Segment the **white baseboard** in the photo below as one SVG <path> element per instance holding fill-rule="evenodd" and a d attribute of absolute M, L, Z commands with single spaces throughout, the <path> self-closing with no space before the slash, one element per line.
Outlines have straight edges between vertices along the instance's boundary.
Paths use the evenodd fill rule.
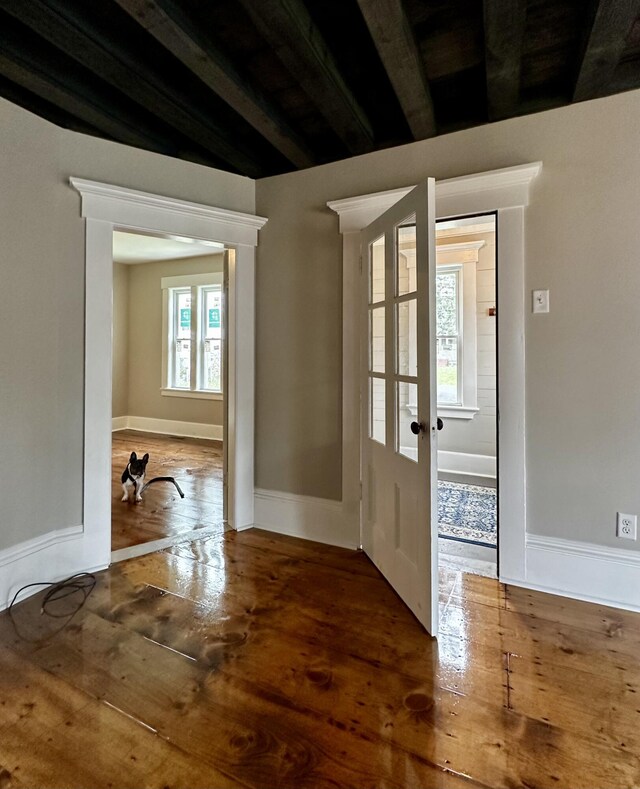
<path fill-rule="evenodd" d="M 17 591 L 26 584 L 41 582 L 55 582 L 80 571 L 90 572 L 105 569 L 107 563 L 88 568 L 83 565 L 84 559 L 80 544 L 85 536 L 82 525 L 54 530 L 0 551 L 0 611 L 7 608 Z M 26 589 L 17 599 L 22 600 L 40 591 L 43 586 Z"/>
<path fill-rule="evenodd" d="M 359 527 L 357 523 L 349 524 L 344 516 L 342 502 L 268 490 L 256 489 L 254 497 L 255 507 L 255 527 L 274 532 L 302 538 L 336 546 L 355 549 L 359 544 Z"/>
<path fill-rule="evenodd" d="M 490 456 L 450 451 L 438 450 L 438 472 L 442 474 L 448 474 L 467 477 L 477 477 L 479 481 L 486 480 L 495 480 L 497 473 L 497 465 L 495 456 Z"/>
<path fill-rule="evenodd" d="M 126 429 L 168 435 L 216 440 L 223 440 L 223 426 L 199 423 L 151 418 L 130 415 L 112 418 L 112 430 L 117 431 Z"/>
<path fill-rule="evenodd" d="M 540 591 L 632 611 L 640 611 L 640 553 L 638 552 L 557 538 L 528 534 L 526 540 L 526 577 L 522 579 L 499 578 L 504 582 Z"/>

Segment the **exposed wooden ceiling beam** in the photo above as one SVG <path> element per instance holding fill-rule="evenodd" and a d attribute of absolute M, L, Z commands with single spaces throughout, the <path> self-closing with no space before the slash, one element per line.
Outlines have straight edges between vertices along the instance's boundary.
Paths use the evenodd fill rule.
<path fill-rule="evenodd" d="M 366 114 L 345 82 L 335 61 L 321 33 L 311 18 L 302 0 L 239 0 L 261 34 L 317 106 L 327 121 L 352 153 L 362 153 L 374 149 L 374 134 Z"/>
<path fill-rule="evenodd" d="M 170 0 L 115 0 L 121 8 L 131 15 L 145 29 L 239 114 L 283 155 L 300 169 L 315 164 L 313 156 L 302 140 L 291 128 L 280 112 L 242 77 L 228 59 L 206 39 L 185 13 Z"/>
<path fill-rule="evenodd" d="M 71 7 L 60 0 L 0 0 L 0 7 L 95 74 L 151 113 L 156 114 L 162 108 L 164 122 L 207 151 L 218 161 L 225 162 L 235 170 L 251 177 L 258 177 L 263 174 L 263 168 L 220 128 L 198 116 L 184 103 L 184 99 L 132 55 L 128 56 L 118 50 L 117 43 L 101 36 L 97 31 L 88 31 L 82 20 L 75 20 Z"/>
<path fill-rule="evenodd" d="M 162 153 L 175 153 L 168 142 L 153 128 L 146 126 L 137 112 L 132 113 L 123 107 L 117 107 L 108 102 L 89 86 L 80 84 L 74 75 L 58 73 L 49 61 L 25 50 L 23 38 L 6 24 L 0 31 L 0 75 L 31 94 L 56 106 L 72 116 L 79 118 L 96 129 L 103 135 L 130 145 Z"/>
<path fill-rule="evenodd" d="M 410 25 L 403 8 L 401 0 L 358 0 L 359 6 L 380 57 L 388 75 L 412 133 L 415 139 L 422 139 L 436 135 L 436 126 L 432 99 L 421 56 Z"/>
<path fill-rule="evenodd" d="M 614 72 L 624 51 L 627 37 L 633 23 L 640 15 L 640 0 L 600 0 L 592 5 L 592 23 L 585 34 L 582 49 L 582 55 L 573 95 L 573 102 L 600 97 L 608 93 Z"/>
<path fill-rule="evenodd" d="M 503 119 L 516 114 L 519 100 L 522 55 L 526 20 L 526 0 L 484 0 L 483 6 L 484 22 L 486 82 L 487 88 L 488 116 L 491 121 Z"/>

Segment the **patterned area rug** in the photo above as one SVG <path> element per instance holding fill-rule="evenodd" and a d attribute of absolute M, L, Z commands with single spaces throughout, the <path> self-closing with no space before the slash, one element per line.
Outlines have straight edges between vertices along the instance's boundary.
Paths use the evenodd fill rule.
<path fill-rule="evenodd" d="M 497 546 L 497 496 L 494 488 L 463 484 L 438 480 L 438 506 L 439 536 L 446 538 L 486 545 L 493 547 Z"/>

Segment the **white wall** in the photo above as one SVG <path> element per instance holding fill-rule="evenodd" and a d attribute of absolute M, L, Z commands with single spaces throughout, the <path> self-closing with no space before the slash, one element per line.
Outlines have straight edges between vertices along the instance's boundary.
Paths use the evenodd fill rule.
<path fill-rule="evenodd" d="M 46 533 L 82 524 L 83 452 L 84 223 L 80 216 L 80 196 L 67 183 L 71 175 L 250 213 L 255 209 L 253 180 L 62 130 L 4 100 L 0 100 L 0 262 L 4 284 L 0 292 L 0 327 L 4 341 L 0 347 L 0 499 L 3 503 L 0 531 L 0 550 Z"/>
<path fill-rule="evenodd" d="M 526 213 L 526 289 L 550 288 L 551 313 L 526 317 L 528 531 L 638 551 L 639 543 L 618 541 L 615 536 L 615 510 L 640 513 L 640 355 L 635 351 L 640 330 L 640 264 L 640 223 L 637 216 L 640 203 L 640 90 L 493 124 L 257 182 L 257 211 L 270 219 L 262 232 L 257 271 L 257 485 L 262 488 L 336 499 L 341 499 L 341 245 L 337 216 L 326 207 L 326 201 L 413 184 L 429 175 L 440 179 L 541 160 L 545 166 L 532 191 L 532 203 Z"/>

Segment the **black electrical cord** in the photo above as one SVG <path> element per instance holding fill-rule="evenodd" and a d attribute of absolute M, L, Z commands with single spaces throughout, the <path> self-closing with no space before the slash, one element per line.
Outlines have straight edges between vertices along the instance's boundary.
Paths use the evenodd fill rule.
<path fill-rule="evenodd" d="M 76 614 L 83 606 L 96 585 L 96 578 L 92 573 L 78 573 L 58 582 L 36 582 L 24 585 L 15 594 L 7 610 L 13 620 L 12 609 L 20 593 L 26 589 L 38 586 L 50 586 L 43 598 L 39 613 L 55 618 L 67 618 Z M 62 614 L 52 613 L 48 608 L 53 603 L 77 593 L 81 592 L 83 596 L 82 600 L 73 611 Z"/>

